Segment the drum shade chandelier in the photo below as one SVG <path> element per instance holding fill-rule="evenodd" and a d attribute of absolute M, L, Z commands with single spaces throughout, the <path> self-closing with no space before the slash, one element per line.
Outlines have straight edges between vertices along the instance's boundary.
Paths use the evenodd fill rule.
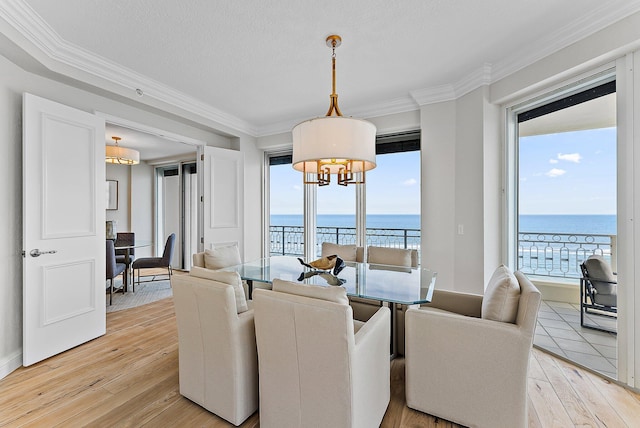
<path fill-rule="evenodd" d="M 106 145 L 106 162 L 108 163 L 126 165 L 134 165 L 139 164 L 139 153 L 137 150 L 121 147 L 117 144 L 121 139 L 121 137 L 114 136 L 110 138 L 112 138 L 116 144 L 112 145 Z"/>
<path fill-rule="evenodd" d="M 332 92 L 330 96 L 330 106 L 326 116 L 308 120 L 297 125 L 292 129 L 293 145 L 293 168 L 303 173 L 304 184 L 317 184 L 321 186 L 330 184 L 331 175 L 337 175 L 338 184 L 345 186 L 349 184 L 361 184 L 365 182 L 365 172 L 376 167 L 375 150 L 375 144 L 376 126 L 367 121 L 343 116 L 338 106 L 338 96 L 336 92 L 336 58 L 335 49 L 341 45 L 341 37 L 337 35 L 331 35 L 326 38 L 326 43 L 332 50 Z M 315 181 L 307 181 L 307 174 L 315 174 Z"/>

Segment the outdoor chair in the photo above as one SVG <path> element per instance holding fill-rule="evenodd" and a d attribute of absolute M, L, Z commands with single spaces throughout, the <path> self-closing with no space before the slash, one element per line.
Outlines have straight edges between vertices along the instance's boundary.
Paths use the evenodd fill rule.
<path fill-rule="evenodd" d="M 140 269 L 167 268 L 170 281 L 172 273 L 172 268 L 171 264 L 173 255 L 173 251 L 175 243 L 175 234 L 173 233 L 167 238 L 162 257 L 156 257 L 142 258 L 134 260 L 131 266 L 134 273 L 134 279 L 135 277 L 135 272 L 137 269 L 138 285 L 140 284 L 140 277 L 141 279 Z M 149 282 L 156 281 L 157 274 L 154 274 L 152 279 L 145 282 Z M 132 291 L 134 291 L 135 280 L 132 285 Z"/>
<path fill-rule="evenodd" d="M 607 332 L 616 333 L 616 329 L 585 323 L 585 314 L 617 318 L 617 279 L 615 274 L 605 259 L 599 255 L 592 255 L 580 265 L 582 273 L 580 281 L 581 305 L 581 326 L 593 329 Z"/>

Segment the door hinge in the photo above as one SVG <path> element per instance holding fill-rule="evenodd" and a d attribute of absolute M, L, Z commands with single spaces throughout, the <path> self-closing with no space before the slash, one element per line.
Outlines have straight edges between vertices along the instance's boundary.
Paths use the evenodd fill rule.
<path fill-rule="evenodd" d="M 204 154 L 201 154 L 201 161 L 204 161 Z"/>
<path fill-rule="evenodd" d="M 204 244 L 204 239 L 202 236 L 200 239 L 200 243 Z"/>
<path fill-rule="evenodd" d="M 204 202 L 203 196 L 201 196 L 200 199 L 201 202 Z"/>

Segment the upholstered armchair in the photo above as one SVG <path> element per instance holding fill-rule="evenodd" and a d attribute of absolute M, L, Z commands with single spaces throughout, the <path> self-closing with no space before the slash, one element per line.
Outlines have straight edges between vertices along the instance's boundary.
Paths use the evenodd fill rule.
<path fill-rule="evenodd" d="M 341 287 L 326 287 L 300 284 L 274 279 L 273 290 L 256 289 L 253 295 L 260 378 L 260 427 L 265 428 L 304 427 L 358 427 L 367 428 L 380 426 L 390 399 L 390 361 L 389 357 L 390 315 L 388 307 L 381 308 L 365 323 L 354 322 L 345 289 Z"/>
<path fill-rule="evenodd" d="M 367 261 L 370 263 L 397 267 L 416 268 L 418 265 L 418 251 L 411 249 L 405 249 L 385 247 L 369 246 L 367 249 Z M 325 257 L 332 254 L 336 254 L 344 260 L 362 262 L 364 257 L 364 248 L 353 245 L 340 245 L 324 242 L 322 245 L 322 256 Z M 349 301 L 353 310 L 354 318 L 361 321 L 367 321 L 383 304 L 379 301 L 357 297 L 349 297 Z M 407 307 L 404 305 L 399 305 L 397 311 L 396 333 L 397 341 L 397 353 L 404 356 L 404 344 L 405 336 L 404 317 Z M 401 287 L 402 283 L 397 285 Z"/>
<path fill-rule="evenodd" d="M 540 301 L 540 293 L 521 272 L 512 273 L 503 265 L 493 274 L 484 296 L 436 290 L 430 303 L 406 311 L 406 400 L 409 407 L 465 426 L 474 427 L 527 427 L 527 379 L 530 355 Z"/>
<path fill-rule="evenodd" d="M 240 277 L 237 273 L 216 271 L 193 267 L 189 275 L 176 275 L 171 278 L 178 331 L 179 351 L 179 374 L 180 394 L 237 426 L 255 412 L 258 406 L 258 373 L 253 310 L 249 308 L 245 298 Z"/>

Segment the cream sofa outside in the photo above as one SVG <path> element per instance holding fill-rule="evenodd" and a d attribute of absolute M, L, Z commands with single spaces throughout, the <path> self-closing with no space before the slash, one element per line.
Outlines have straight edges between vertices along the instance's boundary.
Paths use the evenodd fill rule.
<path fill-rule="evenodd" d="M 237 426 L 254 413 L 258 407 L 258 378 L 257 355 L 254 324 L 254 312 L 249 301 L 249 310 L 238 314 L 236 308 L 235 293 L 232 285 L 188 275 L 175 275 L 171 278 L 178 330 L 179 348 L 179 372 L 180 394 Z"/>
<path fill-rule="evenodd" d="M 520 272 L 514 272 L 521 288 L 515 324 L 480 318 L 483 296 L 439 290 L 435 290 L 431 303 L 406 311 L 406 398 L 408 407 L 469 427 L 505 427 L 514 428 L 527 426 L 527 382 L 530 354 L 541 296 L 533 284 Z"/>

